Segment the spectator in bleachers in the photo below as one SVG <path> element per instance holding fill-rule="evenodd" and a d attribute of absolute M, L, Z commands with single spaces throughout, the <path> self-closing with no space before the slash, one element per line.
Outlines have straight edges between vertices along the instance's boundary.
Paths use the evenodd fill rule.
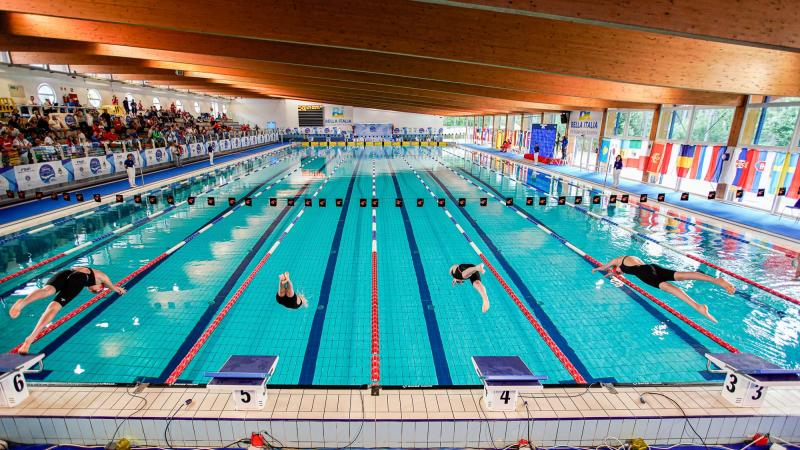
<path fill-rule="evenodd" d="M 29 101 L 29 105 L 38 105 L 38 101 L 37 103 L 34 96 L 30 96 Z"/>
<path fill-rule="evenodd" d="M 137 105 L 135 98 L 131 98 L 130 103 L 130 108 L 133 115 L 136 115 L 138 110 Z"/>
<path fill-rule="evenodd" d="M 138 111 L 144 111 L 143 105 L 142 104 L 140 99 L 138 102 Z"/>
<path fill-rule="evenodd" d="M 112 105 L 118 105 L 119 103 L 119 101 L 116 95 L 112 95 Z"/>
<path fill-rule="evenodd" d="M 128 99 L 127 98 L 124 98 L 122 103 L 125 111 L 126 115 L 130 113 L 130 108 Z"/>

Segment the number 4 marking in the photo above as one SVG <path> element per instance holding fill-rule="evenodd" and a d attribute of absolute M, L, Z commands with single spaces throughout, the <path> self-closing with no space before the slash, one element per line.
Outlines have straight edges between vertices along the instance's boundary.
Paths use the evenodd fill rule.
<path fill-rule="evenodd" d="M 510 391 L 506 390 L 507 391 L 502 391 L 501 396 L 500 394 L 500 399 L 504 401 L 505 404 L 508 404 L 510 400 Z"/>

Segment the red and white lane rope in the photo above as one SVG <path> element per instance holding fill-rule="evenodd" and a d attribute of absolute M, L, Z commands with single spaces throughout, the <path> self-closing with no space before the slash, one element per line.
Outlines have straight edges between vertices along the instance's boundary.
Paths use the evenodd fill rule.
<path fill-rule="evenodd" d="M 726 274 L 736 279 L 744 282 L 784 300 L 800 306 L 800 300 L 792 297 L 734 272 L 704 259 L 696 255 L 682 251 L 664 242 L 620 224 L 606 217 L 597 214 L 584 208 L 567 201 L 567 205 L 591 217 L 617 227 L 629 233 L 635 238 L 648 241 L 707 266 Z M 511 176 L 506 175 L 487 167 L 488 170 L 495 172 L 519 184 L 519 180 Z M 442 160 L 436 160 L 441 164 L 463 179 L 468 180 L 460 174 L 448 166 Z M 551 198 L 556 198 L 552 194 L 546 193 Z"/>
<path fill-rule="evenodd" d="M 373 203 L 372 212 L 372 227 L 371 231 L 372 241 L 371 261 L 372 265 L 371 308 L 371 387 L 374 391 L 380 387 L 380 344 L 379 323 L 378 292 L 378 269 L 376 213 L 377 208 Z M 376 186 L 376 172 L 375 161 L 373 158 L 372 167 L 372 197 L 377 199 Z"/>
<path fill-rule="evenodd" d="M 525 213 L 522 209 L 515 205 L 508 205 L 505 200 L 498 197 L 493 193 L 463 176 L 441 162 L 437 161 L 440 165 L 450 170 L 465 181 L 499 202 L 503 206 L 513 210 L 516 214 L 532 223 L 547 234 L 556 239 L 568 248 L 592 264 L 597 267 L 602 266 L 600 262 L 570 242 L 540 221 Z M 651 301 L 724 348 L 729 351 L 737 353 L 739 350 L 730 344 L 676 310 L 661 300 L 650 294 L 620 274 L 616 274 L 614 278 L 627 285 L 646 298 Z"/>
<path fill-rule="evenodd" d="M 558 346 L 549 334 L 530 311 L 526 307 L 519 297 L 486 257 L 476 244 L 466 233 L 462 227 L 455 219 L 446 206 L 441 208 L 462 236 L 466 239 L 470 246 L 500 283 L 508 295 L 521 311 L 525 317 L 539 334 L 552 352 L 565 368 L 577 383 L 585 384 L 586 380 L 579 372 L 575 366 Z M 430 187 L 419 175 L 414 167 L 403 157 L 404 161 L 432 197 L 438 201 L 438 196 L 434 193 Z"/>
<path fill-rule="evenodd" d="M 0 278 L 0 284 L 6 282 L 78 251 L 98 242 L 115 235 L 120 235 L 132 228 L 153 220 L 159 216 L 187 202 L 181 201 L 176 204 L 147 216 L 132 223 L 119 228 L 115 230 L 96 237 L 75 247 L 45 259 L 4 277 Z M 264 168 L 272 166 L 290 157 L 287 155 L 266 166 L 262 166 L 252 171 L 257 172 Z M 27 234 L 34 234 L 48 228 L 52 228 L 54 225 L 52 223 L 27 232 Z M 94 214 L 95 211 L 89 211 L 82 214 L 75 216 L 74 219 L 79 219 Z M 243 173 L 243 174 L 231 181 L 235 181 L 252 173 L 253 172 Z M 207 195 L 214 189 L 212 189 L 200 195 Z M 163 187 L 156 189 L 160 191 Z"/>
<path fill-rule="evenodd" d="M 115 285 L 121 287 L 166 258 L 190 241 L 199 235 L 243 205 L 244 200 L 241 200 L 236 206 L 225 214 L 206 226 L 188 236 L 177 244 L 129 274 L 125 277 L 117 282 Z M 92 298 L 47 326 L 34 338 L 34 342 L 39 340 L 68 321 L 76 316 L 112 292 L 111 290 L 105 289 Z M 289 172 L 278 180 L 267 186 L 264 190 L 268 190 L 301 168 L 299 167 Z M 21 345 L 21 343 L 9 351 L 12 353 L 16 353 Z"/>
<path fill-rule="evenodd" d="M 275 252 L 282 242 L 293 228 L 308 207 L 304 204 L 298 213 L 289 224 L 273 245 L 259 261 L 251 272 L 238 288 L 191 348 L 172 371 L 166 381 L 167 384 L 174 384 L 185 370 L 206 342 L 236 303 L 255 278 L 262 268 Z M 311 197 L 316 197 L 328 182 L 336 171 L 341 167 L 342 161 L 336 164 L 328 175 L 327 175 Z"/>

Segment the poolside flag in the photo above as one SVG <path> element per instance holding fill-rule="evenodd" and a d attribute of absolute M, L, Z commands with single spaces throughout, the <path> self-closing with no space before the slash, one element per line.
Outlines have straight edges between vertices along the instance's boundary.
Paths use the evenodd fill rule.
<path fill-rule="evenodd" d="M 318 206 L 321 207 L 326 207 L 326 199 L 322 198 L 321 197 L 318 201 Z"/>
<path fill-rule="evenodd" d="M 26 194 L 25 191 L 18 191 L 17 194 L 20 199 L 24 199 L 26 198 Z"/>
<path fill-rule="evenodd" d="M 750 189 L 753 183 L 756 170 L 756 166 L 759 160 L 759 150 L 742 148 L 735 162 L 736 172 L 732 184 L 743 189 Z"/>
<path fill-rule="evenodd" d="M 51 201 L 52 200 L 58 200 L 58 194 L 55 192 L 54 192 L 50 194 Z"/>
<path fill-rule="evenodd" d="M 661 143 L 654 143 L 650 153 L 648 166 L 647 167 L 647 171 L 652 173 L 658 172 L 664 155 L 665 149 L 665 144 Z"/>
<path fill-rule="evenodd" d="M 759 151 L 758 157 L 755 164 L 753 177 L 751 186 L 747 188 L 752 192 L 756 192 L 760 189 L 766 190 L 768 181 L 770 180 L 771 169 L 775 162 L 776 156 L 776 152 Z"/>
<path fill-rule="evenodd" d="M 141 204 L 142 202 L 142 198 L 140 194 L 135 194 L 134 197 L 134 203 Z"/>
<path fill-rule="evenodd" d="M 422 207 L 424 204 L 424 199 L 422 198 L 417 198 L 417 199 L 416 203 L 417 207 Z"/>
<path fill-rule="evenodd" d="M 123 201 L 123 195 L 119 194 L 117 194 L 116 197 L 116 202 L 118 203 L 122 203 Z"/>
<path fill-rule="evenodd" d="M 798 159 L 800 159 L 800 154 L 795 153 L 795 154 L 778 153 L 773 164 L 773 170 L 770 184 L 768 192 L 773 193 L 782 188 L 788 188 L 798 165 Z"/>
<path fill-rule="evenodd" d="M 578 205 L 582 204 L 582 196 L 576 196 L 574 200 L 574 202 L 577 206 Z"/>
<path fill-rule="evenodd" d="M 609 198 L 609 203 L 611 204 L 615 204 L 617 201 L 617 195 L 615 194 L 611 194 Z"/>
<path fill-rule="evenodd" d="M 38 190 L 35 194 L 35 198 L 38 200 L 43 198 L 43 193 L 39 191 Z"/>
<path fill-rule="evenodd" d="M 463 207 L 466 205 L 466 199 L 464 198 L 459 198 L 458 201 L 458 206 Z"/>
<path fill-rule="evenodd" d="M 594 204 L 596 205 L 601 203 L 601 197 L 598 195 L 594 195 L 592 199 L 592 204 Z"/>
<path fill-rule="evenodd" d="M 371 206 L 374 208 L 379 206 L 379 199 L 375 198 L 372 198 L 371 201 Z"/>
<path fill-rule="evenodd" d="M 63 193 L 62 196 L 63 200 L 68 201 L 70 201 L 71 197 L 72 196 L 68 193 Z"/>
<path fill-rule="evenodd" d="M 547 204 L 547 197 L 540 197 L 538 203 L 541 206 L 546 206 Z"/>
<path fill-rule="evenodd" d="M 398 207 L 403 207 L 403 199 L 401 198 L 396 198 L 395 202 L 395 206 Z"/>
<path fill-rule="evenodd" d="M 269 206 L 274 207 L 278 206 L 277 205 L 277 198 L 270 198 L 269 201 Z"/>
<path fill-rule="evenodd" d="M 193 196 L 189 196 L 187 199 L 188 206 L 189 205 L 194 205 L 195 203 L 195 197 Z M 119 200 L 119 197 L 118 198 Z"/>
<path fill-rule="evenodd" d="M 528 206 L 532 206 L 534 201 L 533 197 L 526 197 L 526 205 Z"/>
<path fill-rule="evenodd" d="M 362 207 L 366 207 L 367 203 L 367 202 L 366 198 L 361 198 L 359 201 L 359 206 Z"/>
<path fill-rule="evenodd" d="M 335 201 L 335 205 L 338 207 L 342 207 L 343 205 L 343 199 L 341 198 L 337 198 Z"/>
<path fill-rule="evenodd" d="M 658 193 L 657 195 L 657 199 L 660 203 L 661 202 L 665 201 L 665 193 Z"/>
<path fill-rule="evenodd" d="M 483 207 L 487 206 L 488 202 L 488 199 L 485 197 L 481 198 L 480 198 L 479 202 L 480 206 L 484 206 Z"/>
<path fill-rule="evenodd" d="M 215 204 L 215 198 L 213 197 L 209 197 L 208 196 L 207 201 L 208 206 L 214 206 Z"/>
<path fill-rule="evenodd" d="M 304 201 L 304 206 L 309 207 L 313 206 L 312 205 L 312 199 L 309 198 L 305 198 Z"/>
<path fill-rule="evenodd" d="M 677 177 L 682 178 L 686 177 L 690 172 L 694 158 L 695 152 L 696 147 L 692 145 L 681 145 L 680 152 L 676 164 L 676 171 Z"/>
<path fill-rule="evenodd" d="M 800 193 L 797 192 L 800 188 L 800 167 L 797 167 L 798 163 L 795 157 L 795 165 L 793 174 L 791 178 L 791 182 L 787 190 L 787 196 L 790 198 L 796 199 L 800 197 Z M 787 179 L 789 177 L 787 173 Z"/>
<path fill-rule="evenodd" d="M 236 199 L 234 197 L 230 197 L 229 196 L 228 201 L 229 206 L 234 206 L 236 203 Z"/>
<path fill-rule="evenodd" d="M 149 196 L 148 197 L 148 202 L 151 204 L 157 204 L 157 200 L 158 200 L 156 196 L 152 195 L 151 195 Z"/>
<path fill-rule="evenodd" d="M 684 192 L 684 193 L 681 194 L 680 200 L 683 201 L 688 201 L 689 199 L 689 193 Z"/>
<path fill-rule="evenodd" d="M 705 172 L 704 180 L 711 182 L 718 182 L 722 171 L 722 164 L 727 151 L 727 146 L 714 146 L 710 153 L 709 163 Z"/>
<path fill-rule="evenodd" d="M 437 201 L 439 207 L 445 207 L 445 203 L 446 203 L 444 198 L 439 198 Z"/>
<path fill-rule="evenodd" d="M 646 194 L 641 194 L 640 197 L 640 202 L 642 203 L 646 203 L 648 199 L 648 195 Z"/>

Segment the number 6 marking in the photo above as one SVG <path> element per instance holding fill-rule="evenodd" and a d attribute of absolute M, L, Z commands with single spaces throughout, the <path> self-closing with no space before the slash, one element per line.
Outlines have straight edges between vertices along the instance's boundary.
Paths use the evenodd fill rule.
<path fill-rule="evenodd" d="M 23 391 L 25 386 L 22 374 L 16 374 L 13 379 L 13 384 L 16 391 L 17 392 L 21 392 Z"/>

